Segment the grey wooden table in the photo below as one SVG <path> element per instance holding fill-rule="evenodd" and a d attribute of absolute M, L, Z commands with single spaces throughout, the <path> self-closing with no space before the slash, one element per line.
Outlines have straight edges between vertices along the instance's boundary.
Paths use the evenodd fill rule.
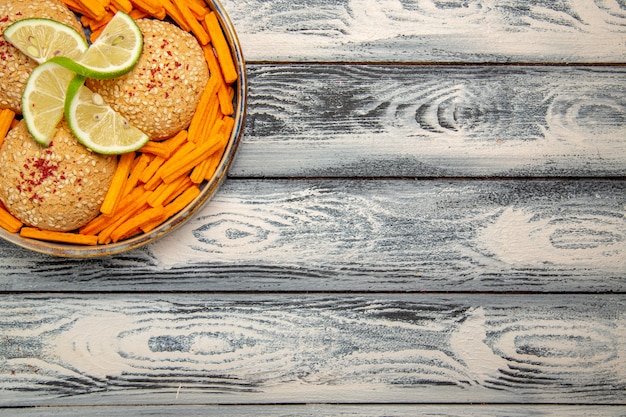
<path fill-rule="evenodd" d="M 226 182 L 216 195 L 188 224 L 156 243 L 111 259 L 75 260 L 51 258 L 0 243 L 0 415 L 91 416 L 324 415 L 559 416 L 626 415 L 626 17 L 626 3 L 616 0 L 523 1 L 229 0 L 223 3 L 239 34 L 249 70 L 249 107 L 244 137 Z"/>

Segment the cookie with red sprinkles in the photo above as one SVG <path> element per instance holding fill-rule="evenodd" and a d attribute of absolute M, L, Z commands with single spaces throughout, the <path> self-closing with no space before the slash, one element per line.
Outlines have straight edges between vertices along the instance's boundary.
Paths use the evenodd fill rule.
<path fill-rule="evenodd" d="M 209 72 L 202 48 L 195 37 L 169 22 L 152 19 L 138 19 L 137 23 L 143 34 L 144 39 L 143 52 L 136 66 L 126 75 L 110 80 L 98 80 L 88 79 L 86 84 L 93 91 L 99 93 L 112 108 L 121 114 L 134 126 L 154 139 L 162 139 L 172 136 L 188 126 L 194 114 L 202 93 L 209 79 Z"/>
<path fill-rule="evenodd" d="M 45 230 L 60 231 L 71 231 L 85 224 L 99 214 L 99 209 L 113 177 L 117 164 L 117 157 L 97 154 L 82 146 L 71 133 L 65 121 L 61 123 L 59 128 L 49 147 L 43 147 L 31 139 L 24 121 L 21 121 L 6 137 L 0 149 L 0 198 L 9 212 L 26 224 Z"/>

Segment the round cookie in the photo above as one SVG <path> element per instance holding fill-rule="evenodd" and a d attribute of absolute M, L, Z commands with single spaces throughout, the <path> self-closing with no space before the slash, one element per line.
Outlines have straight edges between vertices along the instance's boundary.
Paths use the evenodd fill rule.
<path fill-rule="evenodd" d="M 21 115 L 21 97 L 29 75 L 38 64 L 26 56 L 4 39 L 0 37 L 0 108 L 8 108 Z M 83 29 L 74 14 L 60 0 L 0 0 L 0 36 L 11 23 L 24 19 L 36 17 L 53 19 L 69 26 L 84 34 Z"/>
<path fill-rule="evenodd" d="M 117 164 L 117 157 L 95 154 L 78 143 L 71 133 L 65 121 L 62 122 L 48 149 L 36 143 L 29 134 L 24 121 L 22 121 L 9 132 L 0 148 L 0 199 L 9 211 L 25 224 L 46 230 L 61 231 L 69 231 L 79 228 L 97 216 L 103 200 L 112 180 Z"/>
<path fill-rule="evenodd" d="M 86 85 L 95 92 L 99 93 L 110 106 L 125 117 L 128 121 L 153 139 L 162 139 L 172 136 L 188 126 L 194 113 L 203 90 L 209 78 L 209 72 L 202 48 L 193 36 L 170 23 L 152 19 L 138 19 L 137 23 L 142 31 L 144 38 L 143 53 L 136 66 L 126 75 L 110 80 L 98 80 L 88 79 Z"/>

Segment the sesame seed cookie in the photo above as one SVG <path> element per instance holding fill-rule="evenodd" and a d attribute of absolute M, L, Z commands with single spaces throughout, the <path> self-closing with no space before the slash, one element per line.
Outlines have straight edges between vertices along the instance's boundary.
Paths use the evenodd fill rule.
<path fill-rule="evenodd" d="M 152 19 L 138 19 L 137 23 L 142 31 L 144 38 L 143 52 L 136 66 L 126 75 L 110 80 L 87 80 L 87 86 L 95 92 L 99 93 L 110 106 L 125 117 L 128 121 L 153 139 L 161 139 L 169 137 L 188 127 L 209 77 L 209 73 L 203 51 L 195 37 L 170 23 Z"/>
<path fill-rule="evenodd" d="M 49 147 L 45 148 L 35 142 L 29 133 L 23 120 L 8 133 L 0 149 L 0 199 L 9 211 L 25 224 L 46 230 L 61 231 L 69 231 L 79 228 L 97 216 L 104 197 L 111 183 L 117 164 L 117 158 L 113 156 L 96 154 L 78 143 L 63 119 Z"/>

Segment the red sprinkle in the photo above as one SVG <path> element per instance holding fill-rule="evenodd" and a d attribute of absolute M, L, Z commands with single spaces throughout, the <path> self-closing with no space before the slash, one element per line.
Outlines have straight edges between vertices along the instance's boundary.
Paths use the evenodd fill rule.
<path fill-rule="evenodd" d="M 44 151 L 44 156 L 32 158 L 28 158 L 23 165 L 23 171 L 20 172 L 21 183 L 16 187 L 19 192 L 24 192 L 32 194 L 27 198 L 33 202 L 43 202 L 43 197 L 33 190 L 49 179 L 52 179 L 52 185 L 54 188 L 53 194 L 57 192 L 56 186 L 66 178 L 63 172 L 59 173 L 59 165 L 45 157 L 52 154 L 52 142 L 47 150 Z"/>

